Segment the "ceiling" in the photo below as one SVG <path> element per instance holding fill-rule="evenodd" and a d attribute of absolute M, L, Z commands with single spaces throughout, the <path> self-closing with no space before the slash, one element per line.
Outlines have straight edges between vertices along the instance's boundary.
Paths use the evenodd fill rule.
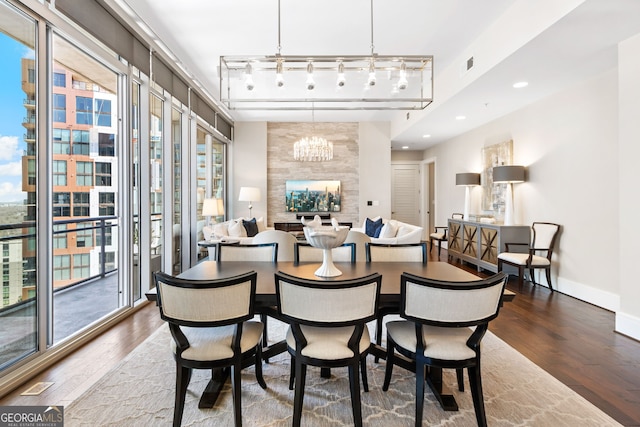
<path fill-rule="evenodd" d="M 392 150 L 407 146 L 412 150 L 420 150 L 445 141 L 563 89 L 614 68 L 617 62 L 617 43 L 640 32 L 640 0 L 404 0 L 384 1 L 374 0 L 373 5 L 373 51 L 381 55 L 434 55 L 434 102 L 421 111 L 315 111 L 314 121 L 387 121 L 391 123 Z M 192 0 L 170 1 L 146 0 L 104 0 L 134 26 L 143 21 L 149 41 L 152 33 L 161 40 L 183 69 L 195 78 L 214 98 L 219 99 L 219 57 L 227 55 L 275 55 L 278 51 L 278 0 Z M 371 0 L 280 0 L 280 42 L 282 55 L 366 55 L 372 51 Z M 234 121 L 312 121 L 310 111 L 226 111 Z M 529 86 L 515 90 L 512 84 L 527 80 Z M 467 60 L 472 57 L 474 66 L 466 72 Z"/>

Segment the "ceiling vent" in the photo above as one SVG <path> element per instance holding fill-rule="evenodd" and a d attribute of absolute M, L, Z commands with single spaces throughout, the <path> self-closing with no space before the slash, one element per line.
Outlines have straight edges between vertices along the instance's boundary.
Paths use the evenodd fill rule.
<path fill-rule="evenodd" d="M 460 68 L 460 75 L 461 77 L 467 73 L 467 72 L 473 68 L 474 64 L 474 58 L 475 57 L 471 56 L 464 62 Z"/>

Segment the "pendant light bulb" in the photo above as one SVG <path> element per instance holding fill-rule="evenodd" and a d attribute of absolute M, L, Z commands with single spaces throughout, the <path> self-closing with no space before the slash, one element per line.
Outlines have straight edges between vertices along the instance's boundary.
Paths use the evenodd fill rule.
<path fill-rule="evenodd" d="M 279 88 L 280 87 L 284 86 L 283 69 L 282 59 L 278 59 L 276 65 L 276 84 Z"/>
<path fill-rule="evenodd" d="M 407 89 L 408 83 L 406 71 L 406 65 L 404 61 L 402 61 L 399 74 L 398 87 L 401 90 Z"/>
<path fill-rule="evenodd" d="M 250 63 L 247 63 L 247 64 L 245 68 L 245 83 L 246 89 L 250 91 L 254 89 L 254 83 L 252 77 L 252 67 Z"/>
<path fill-rule="evenodd" d="M 368 85 L 373 87 L 376 83 L 375 66 L 374 60 L 372 57 L 370 61 L 369 70 Z"/>
<path fill-rule="evenodd" d="M 307 66 L 307 78 L 306 82 L 307 90 L 313 90 L 315 87 L 315 82 L 313 76 L 313 66 L 312 62 L 309 62 Z"/>

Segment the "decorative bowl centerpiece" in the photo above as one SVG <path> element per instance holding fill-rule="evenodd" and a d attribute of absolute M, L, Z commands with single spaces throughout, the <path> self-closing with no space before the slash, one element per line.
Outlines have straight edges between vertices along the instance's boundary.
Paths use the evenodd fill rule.
<path fill-rule="evenodd" d="M 307 241 L 311 246 L 323 249 L 323 264 L 315 271 L 315 275 L 321 277 L 334 277 L 339 276 L 343 273 L 334 265 L 332 257 L 332 249 L 343 244 L 350 228 L 345 226 L 340 226 L 335 218 L 331 219 L 332 226 L 323 226 L 320 217 L 316 215 L 312 221 L 308 221 L 303 217 L 301 220 L 304 226 L 303 230 Z"/>

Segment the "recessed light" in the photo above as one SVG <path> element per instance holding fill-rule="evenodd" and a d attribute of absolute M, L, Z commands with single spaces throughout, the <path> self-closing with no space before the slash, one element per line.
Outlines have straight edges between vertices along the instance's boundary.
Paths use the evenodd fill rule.
<path fill-rule="evenodd" d="M 513 85 L 514 88 L 523 88 L 528 86 L 528 82 L 524 81 L 519 82 L 515 83 Z"/>
<path fill-rule="evenodd" d="M 460 116 L 456 116 L 456 120 L 462 120 L 466 119 L 466 116 L 462 115 L 458 115 Z"/>
<path fill-rule="evenodd" d="M 430 138 L 432 136 L 429 134 L 424 134 L 422 137 L 426 139 L 426 138 Z"/>
<path fill-rule="evenodd" d="M 410 149 L 409 148 L 409 146 L 405 146 L 407 145 L 400 147 L 404 150 Z"/>

